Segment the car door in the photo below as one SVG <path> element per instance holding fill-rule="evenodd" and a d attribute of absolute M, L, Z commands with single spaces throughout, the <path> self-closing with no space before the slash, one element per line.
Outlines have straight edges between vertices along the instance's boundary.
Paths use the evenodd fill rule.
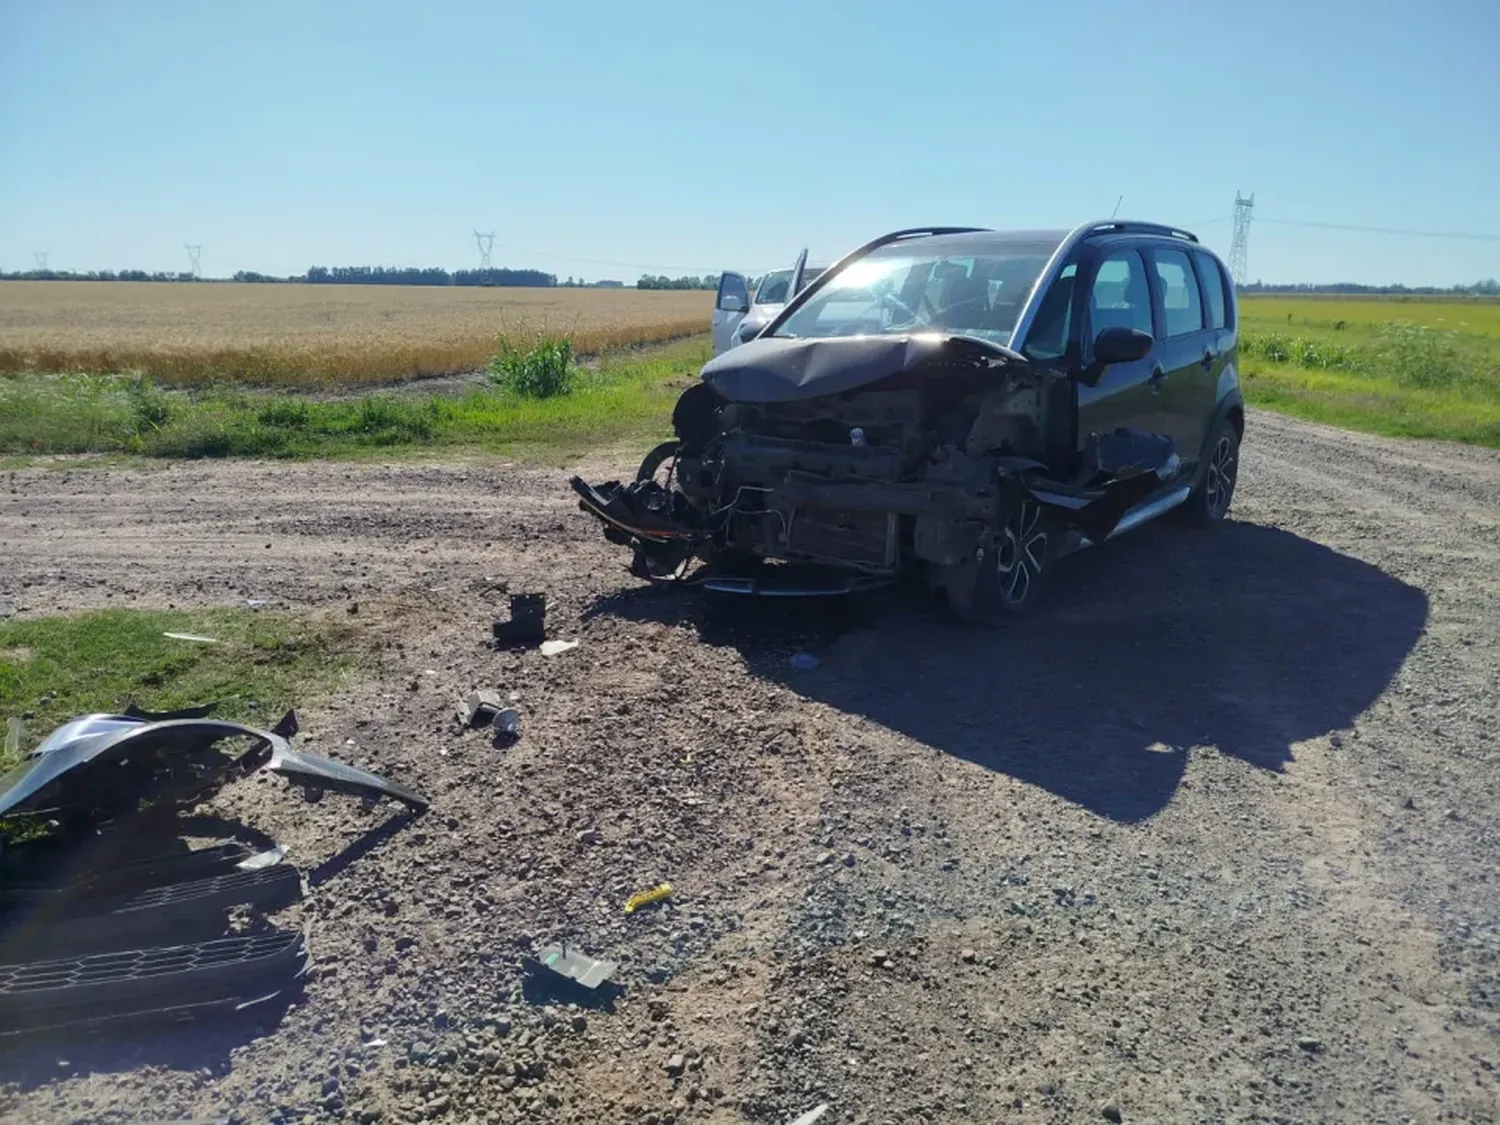
<path fill-rule="evenodd" d="M 718 355 L 730 348 L 733 332 L 747 312 L 750 304 L 748 285 L 743 274 L 727 270 L 720 277 L 716 297 L 711 329 L 713 355 Z"/>
<path fill-rule="evenodd" d="M 1094 387 L 1079 383 L 1077 447 L 1082 450 L 1091 432 L 1106 433 L 1121 427 L 1131 427 L 1151 432 L 1163 432 L 1164 418 L 1151 376 L 1157 365 L 1157 344 L 1151 353 L 1139 361 L 1107 366 Z M 1083 365 L 1093 363 L 1092 342 L 1104 328 L 1120 326 L 1154 334 L 1152 301 L 1145 260 L 1138 249 L 1126 246 L 1107 250 L 1093 275 L 1084 307 Z"/>
<path fill-rule="evenodd" d="M 1197 249 L 1192 255 L 1204 293 L 1206 314 L 1213 358 L 1209 373 L 1212 385 L 1212 409 L 1217 410 L 1222 390 L 1220 384 L 1238 377 L 1233 369 L 1237 340 L 1232 313 L 1233 289 L 1222 267 L 1211 254 Z"/>
<path fill-rule="evenodd" d="M 1162 431 L 1172 438 L 1185 467 L 1195 465 L 1201 454 L 1214 404 L 1216 340 L 1205 313 L 1202 289 L 1188 247 L 1153 246 L 1147 251 L 1152 261 L 1151 277 L 1157 321 L 1161 328 L 1157 336 L 1157 364 L 1153 373 L 1163 419 Z"/>
<path fill-rule="evenodd" d="M 788 291 L 788 301 L 802 290 L 805 283 L 804 274 L 809 250 L 804 246 L 796 259 L 794 264 L 790 287 Z"/>

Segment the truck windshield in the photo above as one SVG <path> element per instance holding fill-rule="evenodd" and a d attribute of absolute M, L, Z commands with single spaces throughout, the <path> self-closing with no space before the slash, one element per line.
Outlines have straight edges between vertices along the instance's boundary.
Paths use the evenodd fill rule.
<path fill-rule="evenodd" d="M 981 246 L 952 246 L 942 253 L 933 248 L 924 253 L 908 243 L 881 249 L 847 266 L 792 315 L 774 334 L 787 337 L 822 338 L 840 336 L 938 332 L 971 336 L 999 344 L 1009 344 L 1020 309 L 1060 240 L 1047 238 L 1006 243 L 991 239 Z"/>

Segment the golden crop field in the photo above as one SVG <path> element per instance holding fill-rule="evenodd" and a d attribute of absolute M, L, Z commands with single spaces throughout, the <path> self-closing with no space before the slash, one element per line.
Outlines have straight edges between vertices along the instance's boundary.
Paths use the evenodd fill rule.
<path fill-rule="evenodd" d="M 712 292 L 670 291 L 279 284 L 15 281 L 0 283 L 0 372 L 143 372 L 166 384 L 195 385 L 228 381 L 287 387 L 388 383 L 420 376 L 458 373 L 482 367 L 495 352 L 501 335 L 521 344 L 542 336 L 567 336 L 581 355 L 706 332 L 712 312 Z"/>

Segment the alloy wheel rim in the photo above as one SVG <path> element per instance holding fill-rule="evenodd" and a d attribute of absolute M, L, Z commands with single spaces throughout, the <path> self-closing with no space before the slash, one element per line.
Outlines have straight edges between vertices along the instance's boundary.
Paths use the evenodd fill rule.
<path fill-rule="evenodd" d="M 1029 500 L 1023 503 L 1017 513 L 1001 530 L 996 543 L 996 568 L 1001 596 L 1009 603 L 1018 604 L 1026 599 L 1045 566 L 1048 535 L 1042 524 L 1040 505 Z"/>
<path fill-rule="evenodd" d="M 1206 485 L 1206 497 L 1210 511 L 1217 516 L 1227 508 L 1235 482 L 1236 460 L 1230 437 L 1226 434 L 1220 438 L 1209 461 Z"/>

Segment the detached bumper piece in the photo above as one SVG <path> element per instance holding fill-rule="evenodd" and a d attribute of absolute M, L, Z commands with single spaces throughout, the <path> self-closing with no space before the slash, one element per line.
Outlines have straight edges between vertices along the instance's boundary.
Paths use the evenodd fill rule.
<path fill-rule="evenodd" d="M 182 1018 L 240 1010 L 274 999 L 304 974 L 309 959 L 305 935 L 296 932 L 276 931 L 253 935 L 0 966 L 0 1036 L 110 1020 L 148 1018 Z"/>
<path fill-rule="evenodd" d="M 205 717 L 155 719 L 137 715 L 90 715 L 76 719 L 53 731 L 17 769 L 0 779 L 0 817 L 48 816 L 70 827 L 92 828 L 137 814 L 143 802 L 170 811 L 197 805 L 227 783 L 267 767 L 299 784 L 377 799 L 388 796 L 417 811 L 427 808 L 427 800 L 407 787 L 354 767 L 291 749 L 289 738 L 299 730 L 295 714 L 290 711 L 270 732 Z"/>
<path fill-rule="evenodd" d="M 414 790 L 368 771 L 291 749 L 298 722 L 290 712 L 269 732 L 208 718 L 206 708 L 169 714 L 84 715 L 53 732 L 15 771 L 0 780 L 0 818 L 50 823 L 51 833 L 16 845 L 0 856 L 0 1036 L 52 1028 L 147 1018 L 184 1018 L 232 1012 L 291 993 L 308 965 L 306 935 L 274 929 L 264 917 L 299 901 L 305 892 L 304 878 L 278 845 L 258 850 L 233 838 L 191 848 L 177 818 L 227 783 L 264 768 L 318 794 L 328 789 L 372 800 L 390 798 L 419 813 L 428 801 Z"/>

